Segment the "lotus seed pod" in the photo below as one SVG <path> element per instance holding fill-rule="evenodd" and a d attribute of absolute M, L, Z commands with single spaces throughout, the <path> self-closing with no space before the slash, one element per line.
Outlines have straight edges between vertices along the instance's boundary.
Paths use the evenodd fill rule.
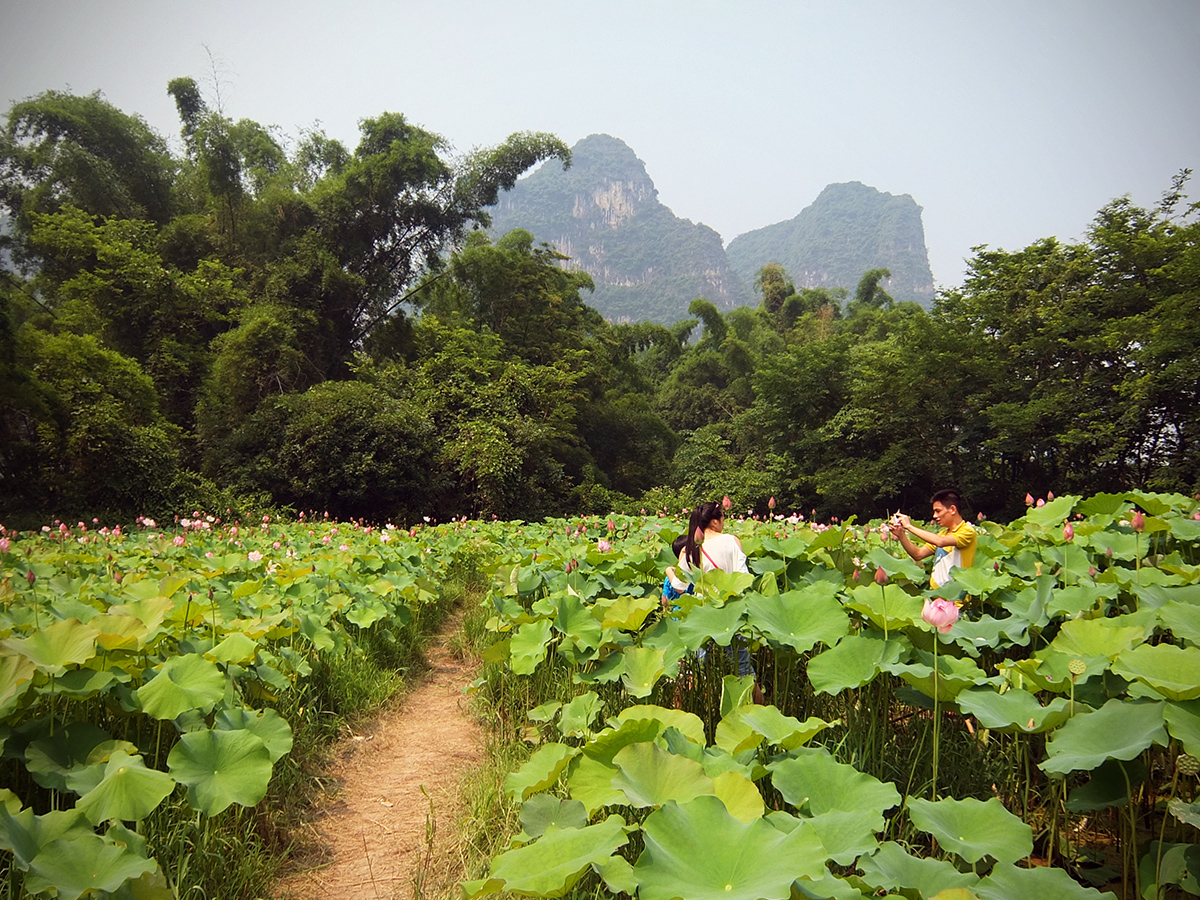
<path fill-rule="evenodd" d="M 1200 773 L 1200 761 L 1195 757 L 1188 754 L 1181 754 L 1177 759 L 1177 769 L 1180 774 L 1194 776 Z"/>
<path fill-rule="evenodd" d="M 1072 658 L 1068 663 L 1068 669 L 1072 675 L 1077 677 L 1083 675 L 1086 670 L 1086 664 L 1084 660 L 1079 658 Z"/>

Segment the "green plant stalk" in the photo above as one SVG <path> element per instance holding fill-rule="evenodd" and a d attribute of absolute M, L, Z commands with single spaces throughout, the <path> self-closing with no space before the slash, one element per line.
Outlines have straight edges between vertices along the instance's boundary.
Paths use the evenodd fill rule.
<path fill-rule="evenodd" d="M 931 800 L 937 801 L 938 764 L 940 735 L 939 696 L 939 677 L 937 657 L 938 638 L 935 630 L 933 641 L 934 697 L 933 750 Z"/>
<path fill-rule="evenodd" d="M 886 593 L 885 585 L 880 585 L 883 601 L 883 618 L 885 643 L 888 639 L 889 634 L 888 623 Z"/>
<path fill-rule="evenodd" d="M 1127 872 L 1130 867 L 1127 861 L 1132 855 L 1133 861 L 1132 867 L 1134 875 L 1135 896 L 1141 897 L 1140 878 L 1136 858 L 1136 814 L 1131 784 L 1127 771 L 1122 763 L 1118 762 L 1126 785 L 1129 813 L 1128 818 L 1130 830 L 1129 840 L 1123 852 L 1123 890 L 1127 890 Z"/>
<path fill-rule="evenodd" d="M 1161 867 L 1163 843 L 1165 838 L 1165 830 L 1168 817 L 1167 809 L 1164 809 L 1160 826 L 1159 840 L 1156 854 L 1155 873 L 1155 898 L 1159 897 L 1162 893 L 1161 880 Z M 1167 802 L 1168 806 L 1175 796 L 1178 780 L 1178 767 L 1176 766 L 1172 779 L 1170 794 Z"/>

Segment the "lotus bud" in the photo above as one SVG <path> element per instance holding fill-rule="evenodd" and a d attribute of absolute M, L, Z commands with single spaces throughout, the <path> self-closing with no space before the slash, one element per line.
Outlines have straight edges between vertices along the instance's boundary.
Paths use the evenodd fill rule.
<path fill-rule="evenodd" d="M 59 524 L 59 532 L 62 534 L 66 534 L 68 531 L 68 526 L 64 523 Z"/>
<path fill-rule="evenodd" d="M 1089 576 L 1094 579 L 1097 573 L 1095 566 L 1089 566 Z"/>
<path fill-rule="evenodd" d="M 610 518 L 607 523 L 607 529 L 611 534 L 615 529 L 615 524 L 614 519 Z"/>
<path fill-rule="evenodd" d="M 999 573 L 1000 569 L 1000 564 L 997 559 L 993 564 L 994 572 Z"/>
<path fill-rule="evenodd" d="M 774 510 L 776 507 L 776 502 L 774 496 L 771 496 L 768 501 L 768 506 L 770 510 Z"/>
<path fill-rule="evenodd" d="M 33 586 L 36 580 L 36 576 L 31 569 L 28 569 L 26 578 L 29 586 Z"/>
<path fill-rule="evenodd" d="M 1131 522 L 1131 526 L 1135 532 L 1140 533 L 1144 532 L 1145 522 L 1145 517 L 1140 509 L 1134 511 Z"/>
<path fill-rule="evenodd" d="M 852 577 L 854 581 L 860 581 L 860 570 L 857 568 L 855 568 L 852 573 Z"/>
<path fill-rule="evenodd" d="M 1043 499 L 1039 498 L 1036 503 L 1036 507 L 1040 508 L 1045 506 L 1045 502 L 1047 502 Z"/>
<path fill-rule="evenodd" d="M 704 534 L 703 530 L 698 526 L 695 531 L 693 537 L 694 542 L 698 544 L 703 542 Z"/>
<path fill-rule="evenodd" d="M 1110 559 L 1113 557 L 1113 550 L 1111 546 L 1108 546 L 1105 551 L 1106 557 Z"/>
<path fill-rule="evenodd" d="M 932 625 L 941 633 L 949 632 L 954 623 L 959 617 L 959 608 L 952 602 L 941 598 L 925 599 L 922 611 L 922 619 L 928 624 Z"/>
<path fill-rule="evenodd" d="M 874 575 L 874 579 L 875 583 L 881 585 L 881 586 L 886 584 L 888 580 L 888 574 L 881 568 L 877 568 Z"/>
<path fill-rule="evenodd" d="M 123 579 L 123 573 L 118 569 L 113 571 L 113 578 L 116 583 L 120 584 Z"/>
<path fill-rule="evenodd" d="M 1033 506 L 1035 502 L 1033 496 L 1027 492 L 1025 499 L 1025 506 Z"/>
<path fill-rule="evenodd" d="M 1063 532 L 1063 537 L 1065 541 L 1069 542 L 1073 541 L 1075 534 L 1073 527 L 1069 521 L 1064 525 Z"/>
<path fill-rule="evenodd" d="M 1200 521 L 1200 510 L 1198 510 L 1192 515 L 1192 519 L 1198 521 Z"/>
<path fill-rule="evenodd" d="M 1054 499 L 1054 495 L 1052 491 L 1048 491 L 1046 497 L 1046 501 L 1048 502 L 1053 500 Z"/>

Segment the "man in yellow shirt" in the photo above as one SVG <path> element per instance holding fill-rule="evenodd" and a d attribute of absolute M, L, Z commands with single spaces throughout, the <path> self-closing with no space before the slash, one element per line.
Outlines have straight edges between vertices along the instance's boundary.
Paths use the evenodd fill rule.
<path fill-rule="evenodd" d="M 933 519 L 940 528 L 936 533 L 914 526 L 908 515 L 896 514 L 889 525 L 892 532 L 913 560 L 920 562 L 932 554 L 936 557 L 930 581 L 931 587 L 936 589 L 952 579 L 952 568 L 967 568 L 973 565 L 977 541 L 976 531 L 962 516 L 959 510 L 965 507 L 961 496 L 956 490 L 949 489 L 936 492 L 931 499 Z M 924 543 L 917 544 L 910 538 L 909 533 Z"/>

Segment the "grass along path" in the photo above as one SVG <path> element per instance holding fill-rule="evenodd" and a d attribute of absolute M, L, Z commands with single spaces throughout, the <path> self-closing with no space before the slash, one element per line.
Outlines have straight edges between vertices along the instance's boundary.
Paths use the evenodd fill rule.
<path fill-rule="evenodd" d="M 468 769 L 482 765 L 485 756 L 483 730 L 469 714 L 463 689 L 475 676 L 475 662 L 458 658 L 448 645 L 462 627 L 463 611 L 460 605 L 433 637 L 426 658 L 429 668 L 398 704 L 381 712 L 362 733 L 347 738 L 335 751 L 333 764 L 327 775 L 335 789 L 313 823 L 315 841 L 325 848 L 325 858 L 303 872 L 290 875 L 277 884 L 275 896 L 281 900 L 381 900 L 449 895 L 455 883 L 464 877 L 456 832 L 460 814 L 459 783 Z"/>

